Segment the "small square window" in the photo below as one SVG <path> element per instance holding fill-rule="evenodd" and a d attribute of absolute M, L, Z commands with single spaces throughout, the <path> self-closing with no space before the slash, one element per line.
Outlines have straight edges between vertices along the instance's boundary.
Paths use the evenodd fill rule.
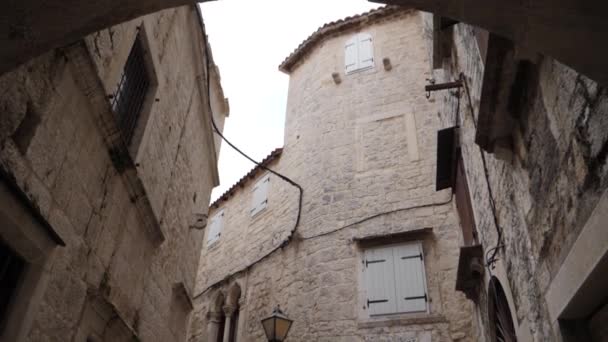
<path fill-rule="evenodd" d="M 366 33 L 359 33 L 347 41 L 345 45 L 345 70 L 346 74 L 354 73 L 355 72 L 370 69 L 374 67 L 374 54 L 373 43 L 371 35 Z"/>
<path fill-rule="evenodd" d="M 365 304 L 370 316 L 399 313 L 426 312 L 428 302 L 422 250 L 420 242 L 399 245 L 384 246 L 365 250 L 363 262 L 364 286 L 366 293 L 366 300 Z"/>

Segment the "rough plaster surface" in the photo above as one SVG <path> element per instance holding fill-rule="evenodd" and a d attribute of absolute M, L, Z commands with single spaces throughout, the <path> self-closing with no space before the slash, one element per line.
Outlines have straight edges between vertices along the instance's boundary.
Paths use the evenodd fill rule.
<path fill-rule="evenodd" d="M 1 143 L 0 160 L 3 168 L 15 177 L 18 184 L 66 243 L 65 247 L 57 249 L 50 263 L 51 275 L 42 300 L 37 306 L 27 341 L 70 341 L 96 334 L 102 340 L 122 341 L 136 336 L 143 341 L 179 341 L 185 339 L 189 309 L 174 285 L 182 282 L 188 292 L 193 292 L 203 232 L 189 228 L 192 213 L 206 213 L 211 190 L 215 183 L 212 170 L 216 167 L 215 147 L 206 148 L 213 139 L 205 100 L 206 92 L 200 79 L 204 69 L 202 34 L 195 8 L 190 6 L 168 10 L 101 31 L 85 38 L 87 48 L 70 55 L 69 48 L 49 52 L 0 78 Z M 94 113 L 100 111 L 91 100 L 111 93 L 119 77 L 139 25 L 147 32 L 151 61 L 157 77 L 157 102 L 153 97 L 147 122 L 138 122 L 144 132 L 136 157 L 137 173 L 143 184 L 155 215 L 165 235 L 165 242 L 157 246 L 144 227 L 136 204 L 139 199 L 131 197 L 125 186 L 124 179 L 114 166 Z M 90 79 L 101 83 L 105 91 L 94 93 L 80 87 L 79 79 Z M 97 73 L 85 73 L 70 58 L 75 55 L 95 65 Z M 112 329 L 118 321 L 121 328 Z M 100 314 L 91 314 L 91 308 Z"/>
<path fill-rule="evenodd" d="M 285 148 L 280 158 L 269 166 L 291 177 L 305 189 L 301 223 L 291 243 L 245 272 L 235 273 L 267 253 L 282 242 L 293 226 L 297 210 L 297 191 L 272 175 L 267 208 L 253 218 L 249 216 L 252 186 L 265 174 L 261 172 L 210 212 L 225 211 L 224 227 L 220 239 L 211 246 L 203 245 L 196 293 L 218 284 L 195 299 L 195 314 L 191 322 L 191 341 L 209 341 L 208 333 L 211 317 L 222 309 L 222 298 L 235 302 L 231 289 L 240 287 L 239 341 L 264 341 L 260 318 L 267 316 L 278 303 L 294 322 L 288 339 L 298 341 L 474 341 L 471 303 L 454 290 L 459 245 L 462 238 L 451 203 L 387 214 L 326 236 L 310 239 L 304 238 L 333 230 L 374 214 L 421 204 L 444 203 L 450 199 L 450 191 L 435 192 L 436 131 L 440 126 L 437 103 L 427 101 L 422 86 L 430 73 L 420 13 L 405 12 L 389 20 L 371 25 L 364 30 L 373 36 L 376 68 L 344 76 L 343 46 L 354 30 L 325 39 L 291 73 L 287 111 Z M 362 246 L 352 238 L 404 232 L 431 227 L 433 232 L 423 239 L 428 289 L 431 300 L 429 313 L 370 318 L 363 306 L 363 291 L 359 280 Z M 409 156 L 407 126 L 415 123 L 418 156 Z M 391 58 L 393 69 L 385 72 L 380 62 L 385 57 Z M 343 82 L 337 86 L 332 79 L 332 72 L 340 72 Z M 408 123 L 408 115 L 416 118 Z"/>

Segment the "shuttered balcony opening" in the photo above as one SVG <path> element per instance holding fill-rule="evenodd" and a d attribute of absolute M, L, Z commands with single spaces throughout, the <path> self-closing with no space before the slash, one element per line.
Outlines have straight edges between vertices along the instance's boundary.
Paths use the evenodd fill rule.
<path fill-rule="evenodd" d="M 17 292 L 19 284 L 25 269 L 26 263 L 24 259 L 16 253 L 0 239 L 0 320 L 0 324 L 1 324 L 5 322 L 8 314 L 8 308 L 13 298 Z M 0 325 L 0 330 L 1 332 L 3 326 Z"/>
<path fill-rule="evenodd" d="M 131 143 L 137 123 L 143 107 L 145 99 L 151 84 L 150 76 L 147 70 L 144 58 L 145 52 L 142 42 L 138 33 L 125 65 L 118 85 L 113 95 L 111 104 L 113 110 L 116 115 L 120 131 L 124 141 L 128 145 Z"/>

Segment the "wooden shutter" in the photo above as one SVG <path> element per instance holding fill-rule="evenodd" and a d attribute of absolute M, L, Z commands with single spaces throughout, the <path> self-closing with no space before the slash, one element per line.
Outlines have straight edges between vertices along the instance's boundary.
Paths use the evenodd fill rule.
<path fill-rule="evenodd" d="M 395 285 L 393 259 L 393 249 L 389 247 L 366 250 L 365 254 L 364 267 L 365 278 L 366 282 L 367 300 L 366 304 L 370 315 L 375 315 L 392 313 L 396 312 L 395 289 Z"/>
<path fill-rule="evenodd" d="M 427 310 L 427 298 L 425 275 L 424 270 L 422 249 L 419 243 L 405 245 L 394 247 L 394 259 L 397 305 L 397 312 L 407 313 L 408 312 L 418 312 Z"/>
<path fill-rule="evenodd" d="M 207 237 L 207 244 L 209 245 L 213 243 L 218 240 L 221 235 L 221 232 L 223 224 L 224 211 L 223 210 L 218 213 L 212 218 Z"/>
<path fill-rule="evenodd" d="M 353 37 L 349 39 L 345 45 L 345 71 L 347 74 L 354 71 L 358 69 L 358 49 L 357 45 L 358 45 L 357 37 Z"/>
<path fill-rule="evenodd" d="M 374 66 L 373 44 L 371 35 L 364 33 L 362 33 L 357 36 L 358 46 L 358 69 L 363 69 L 370 68 Z"/>
<path fill-rule="evenodd" d="M 454 188 L 457 209 L 463 234 L 464 244 L 466 246 L 471 246 L 477 243 L 477 235 L 473 210 L 468 187 L 464 165 L 461 154 L 459 154 L 457 164 L 455 190 Z"/>
<path fill-rule="evenodd" d="M 261 183 L 259 189 L 258 187 L 259 195 L 259 199 L 258 206 L 259 210 L 261 210 L 267 207 L 268 201 L 268 190 L 270 179 L 269 175 L 267 175 L 260 181 Z"/>
<path fill-rule="evenodd" d="M 269 174 L 261 179 L 257 182 L 252 191 L 252 199 L 251 212 L 251 216 L 255 215 L 262 210 L 267 207 L 268 199 L 268 188 L 270 180 Z"/>
<path fill-rule="evenodd" d="M 436 175 L 436 189 L 437 191 L 452 187 L 455 174 L 454 154 L 456 149 L 457 135 L 456 127 L 443 129 L 438 131 L 437 140 L 437 152 Z"/>

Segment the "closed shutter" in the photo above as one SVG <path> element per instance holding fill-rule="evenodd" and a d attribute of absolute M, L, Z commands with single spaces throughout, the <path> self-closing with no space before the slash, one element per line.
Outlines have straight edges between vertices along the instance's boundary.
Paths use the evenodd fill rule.
<path fill-rule="evenodd" d="M 261 180 L 257 182 L 252 191 L 252 199 L 251 212 L 251 216 L 255 215 L 262 210 L 267 207 L 268 199 L 268 190 L 270 179 L 269 175 L 265 175 Z"/>
<path fill-rule="evenodd" d="M 436 189 L 437 191 L 452 187 L 455 174 L 454 165 L 454 154 L 457 143 L 457 128 L 454 127 L 443 129 L 438 131 L 437 138 L 437 151 L 436 174 Z"/>
<path fill-rule="evenodd" d="M 419 243 L 394 247 L 395 261 L 396 294 L 397 298 L 397 311 L 401 313 L 427 311 L 427 299 L 425 275 L 424 270 L 422 249 Z"/>
<path fill-rule="evenodd" d="M 367 298 L 367 307 L 370 315 L 376 315 L 396 312 L 395 288 L 395 284 L 393 260 L 393 249 L 390 247 L 367 250 L 365 254 L 364 269 L 366 282 Z"/>
<path fill-rule="evenodd" d="M 358 69 L 358 56 L 357 37 L 352 37 L 345 45 L 345 71 L 347 74 L 354 71 Z"/>
<path fill-rule="evenodd" d="M 258 190 L 260 194 L 259 197 L 259 205 L 258 203 L 259 210 L 261 210 L 267 207 L 268 201 L 268 190 L 270 179 L 269 175 L 266 175 L 261 181 L 261 182 L 260 186 Z"/>
<path fill-rule="evenodd" d="M 207 244 L 210 245 L 216 241 L 218 240 L 221 235 L 222 226 L 223 226 L 224 211 L 223 210 L 217 214 L 212 218 L 207 237 Z"/>
<path fill-rule="evenodd" d="M 463 232 L 464 246 L 471 246 L 477 244 L 477 235 L 473 210 L 470 198 L 469 191 L 462 155 L 460 153 L 457 160 L 457 171 L 455 186 L 456 205 L 460 220 L 461 227 Z"/>
<path fill-rule="evenodd" d="M 357 36 L 358 42 L 358 50 L 359 62 L 358 69 L 364 69 L 369 68 L 374 66 L 373 44 L 371 35 L 363 33 Z"/>

